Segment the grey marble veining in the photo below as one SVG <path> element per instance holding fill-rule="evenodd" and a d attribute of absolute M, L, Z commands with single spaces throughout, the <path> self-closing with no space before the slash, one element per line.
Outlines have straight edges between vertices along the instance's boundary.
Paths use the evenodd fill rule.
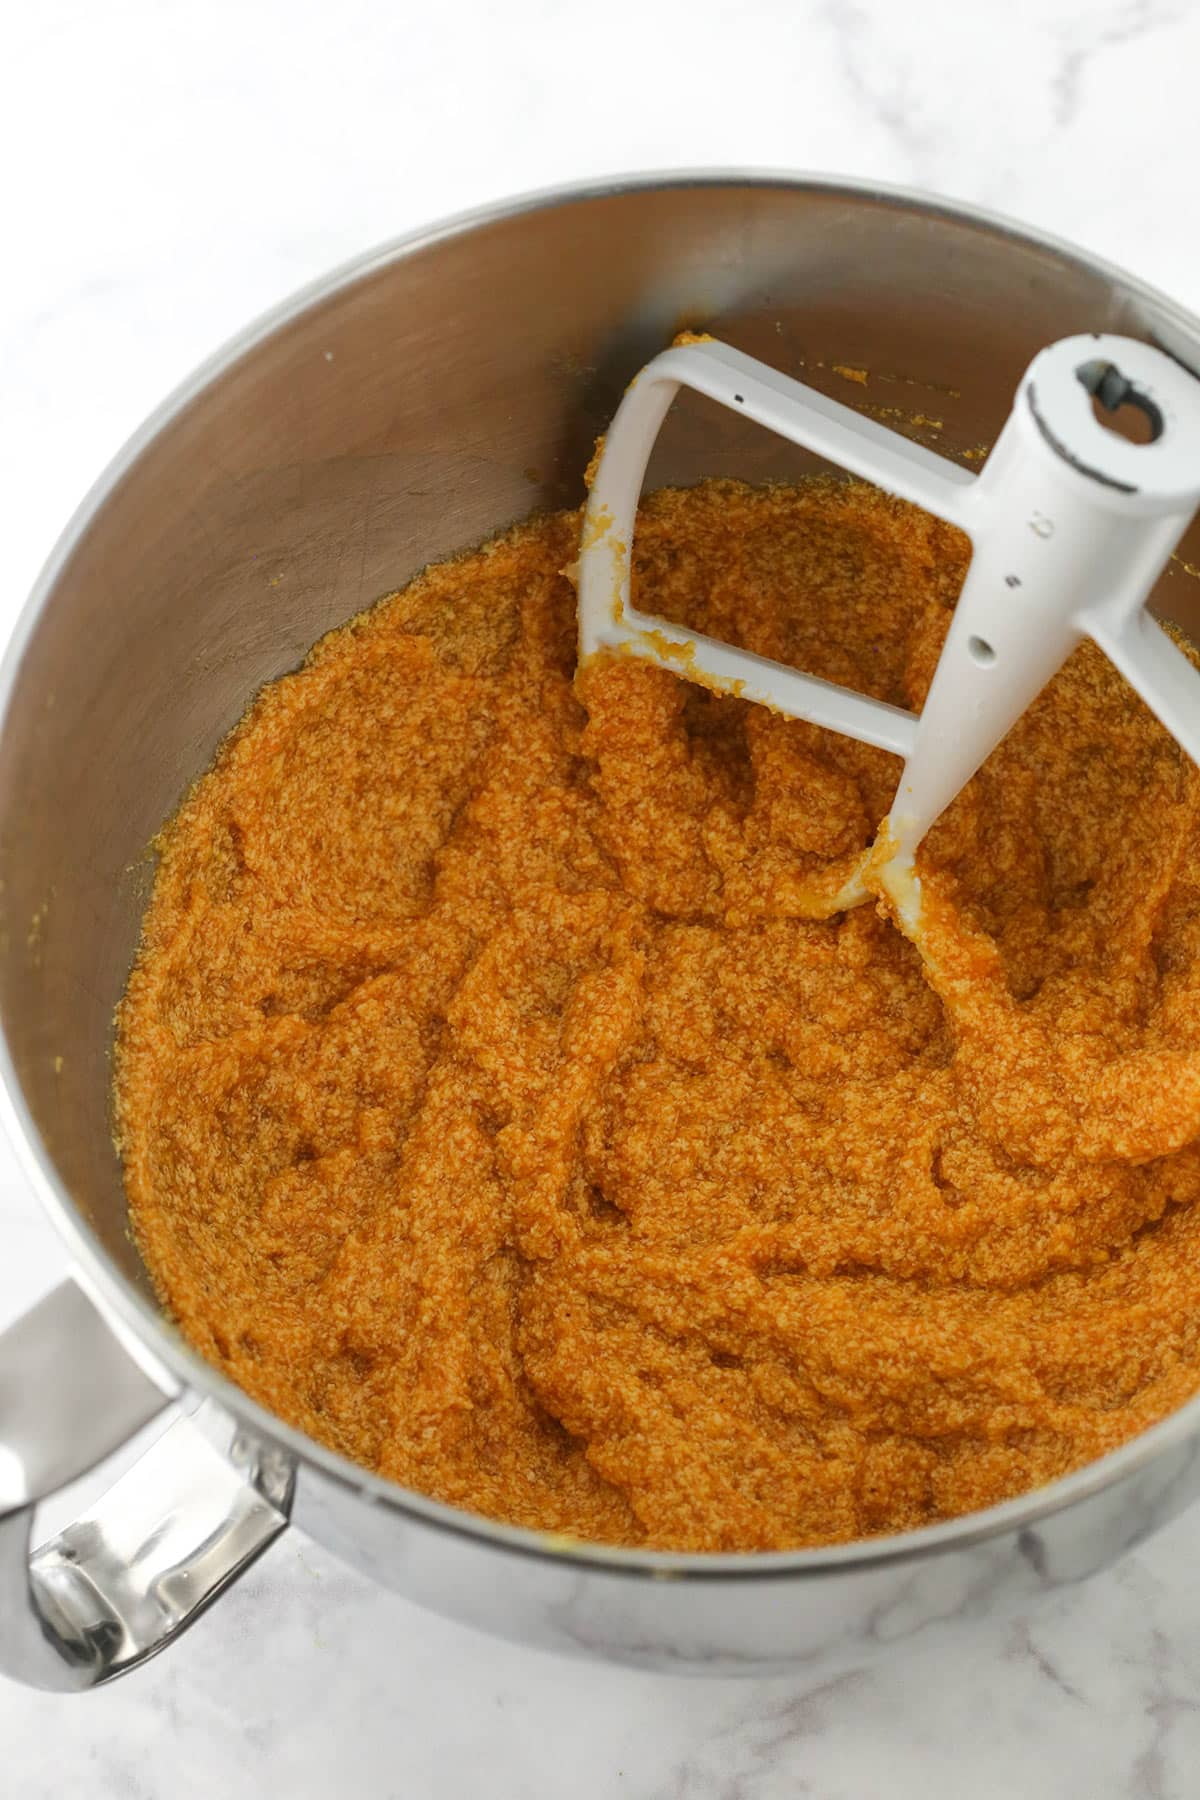
<path fill-rule="evenodd" d="M 1086 244 L 1200 308 L 1200 242 L 1190 226 L 1199 140 L 1200 10 L 1187 0 L 907 0 L 698 1 L 683 10 L 610 0 L 601 15 L 558 0 L 419 13 L 360 0 L 219 0 L 195 10 L 137 0 L 118 10 L 44 0 L 5 21 L 6 96 L 0 119 L 11 264 L 0 290 L 0 465 L 5 561 L 0 630 L 7 628 L 55 533 L 98 468 L 170 384 L 255 311 L 363 246 L 456 207 L 576 175 L 652 166 L 724 163 L 821 169 L 925 186 L 1003 209 Z M 370 1586 L 304 1540 L 286 1537 L 182 1643 L 131 1681 L 75 1700 L 0 1688 L 0 1792 L 17 1800 L 188 1800 L 194 1795 L 500 1796 L 722 1800 L 813 1794 L 823 1800 L 1184 1799 L 1200 1788 L 1200 1510 L 1096 1578 L 1007 1623 L 973 1618 L 949 1652 L 916 1641 L 891 1660 L 829 1680 L 685 1681 L 571 1663 L 494 1642 L 429 1616 Z M 63 1260 L 6 1151 L 0 1154 L 0 1324 L 57 1278 Z"/>
<path fill-rule="evenodd" d="M 824 1680 L 720 1681 L 654 1678 L 513 1649 L 434 1618 L 364 1583 L 310 1545 L 284 1539 L 217 1611 L 140 1677 L 74 1702 L 4 1689 L 0 1701 L 7 1786 L 24 1800 L 55 1800 L 75 1791 L 152 1800 L 230 1795 L 359 1793 L 404 1800 L 416 1794 L 446 1800 L 485 1790 L 502 1795 L 731 1800 L 810 1794 L 828 1800 L 1083 1796 L 1097 1800 L 1191 1795 L 1200 1737 L 1200 1589 L 1193 1524 L 1175 1527 L 1114 1574 L 1060 1598 L 1033 1621 L 980 1630 L 950 1658 L 918 1647 L 896 1663 Z"/>

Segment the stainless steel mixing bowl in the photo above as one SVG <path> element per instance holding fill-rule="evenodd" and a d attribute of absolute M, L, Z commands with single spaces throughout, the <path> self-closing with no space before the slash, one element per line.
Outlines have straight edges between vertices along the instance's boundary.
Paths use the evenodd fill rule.
<path fill-rule="evenodd" d="M 1004 221 L 919 196 L 827 181 L 731 174 L 621 182 L 533 197 L 430 229 L 316 284 L 226 348 L 161 408 L 101 479 L 65 532 L 28 605 L 0 675 L 0 1012 L 6 1119 L 73 1264 L 65 1283 L 0 1339 L 0 1668 L 46 1688 L 84 1688 L 129 1669 L 172 1638 L 291 1521 L 371 1576 L 440 1611 L 523 1641 L 656 1667 L 723 1670 L 847 1661 L 1103 1568 L 1200 1492 L 1200 1399 L 1101 1462 L 1014 1503 L 913 1534 L 818 1552 L 700 1557 L 567 1545 L 459 1512 L 375 1478 L 277 1421 L 196 1357 L 158 1313 L 129 1231 L 109 1118 L 111 1020 L 131 962 L 151 873 L 144 847 L 261 684 L 294 666 L 315 638 L 420 567 L 539 507 L 577 503 L 588 454 L 632 371 L 684 324 L 701 325 L 852 403 L 889 408 L 888 421 L 962 454 L 991 442 L 1032 353 L 1067 333 L 1101 329 L 1151 339 L 1200 370 L 1200 322 L 1119 270 Z M 660 442 L 650 482 L 738 472 L 756 479 L 802 471 L 803 454 L 700 402 L 681 402 Z M 95 1508 L 29 1557 L 35 1506 L 166 1408 L 180 1416 Z M 1188 627 L 1200 617 L 1200 531 L 1157 592 L 1157 609 Z"/>

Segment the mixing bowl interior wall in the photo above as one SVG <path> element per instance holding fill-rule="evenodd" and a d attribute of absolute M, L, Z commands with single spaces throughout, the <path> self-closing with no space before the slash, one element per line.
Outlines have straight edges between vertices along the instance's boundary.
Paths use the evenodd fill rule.
<path fill-rule="evenodd" d="M 518 213 L 382 263 L 273 332 L 200 391 L 135 461 L 62 568 L 31 634 L 0 738 L 0 852 L 4 866 L 0 1012 L 28 1106 L 64 1182 L 117 1261 L 136 1278 L 108 1113 L 111 1019 L 127 973 L 151 874 L 146 844 L 262 683 L 294 666 L 314 639 L 423 565 L 538 507 L 577 503 L 591 446 L 635 368 L 683 325 L 702 326 L 951 452 L 992 441 L 1024 364 L 1043 342 L 1085 328 L 1156 335 L 1145 306 L 1070 259 L 985 228 L 879 198 L 780 185 L 731 183 L 637 190 Z M 651 484 L 725 473 L 760 479 L 799 472 L 807 459 L 727 415 L 687 401 L 670 423 L 650 471 Z M 1164 583 L 1163 609 L 1191 623 L 1189 579 L 1179 569 Z M 833 367 L 868 370 L 864 385 Z"/>

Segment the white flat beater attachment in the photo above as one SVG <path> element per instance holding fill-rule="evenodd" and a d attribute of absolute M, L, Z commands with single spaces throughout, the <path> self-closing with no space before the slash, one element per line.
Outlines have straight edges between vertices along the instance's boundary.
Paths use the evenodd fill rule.
<path fill-rule="evenodd" d="M 1092 333 L 1062 340 L 1037 354 L 1020 383 L 1012 411 L 978 476 L 721 342 L 703 340 L 659 354 L 634 380 L 613 419 L 593 481 L 582 536 L 579 591 L 580 658 L 615 652 L 656 664 L 678 675 L 884 748 L 905 759 L 885 831 L 890 859 L 882 875 L 908 926 L 915 926 L 920 886 L 911 880 L 912 857 L 921 839 L 1085 635 L 1099 645 L 1191 757 L 1200 763 L 1200 674 L 1145 609 L 1145 601 L 1200 501 L 1200 383 L 1166 355 L 1140 341 Z M 918 715 L 634 610 L 629 591 L 636 509 L 651 449 L 679 386 L 691 388 L 961 529 L 971 539 L 973 556 L 924 707 Z M 1130 402 L 1143 412 L 1151 441 L 1134 444 L 1099 422 L 1093 400 L 1110 411 Z"/>

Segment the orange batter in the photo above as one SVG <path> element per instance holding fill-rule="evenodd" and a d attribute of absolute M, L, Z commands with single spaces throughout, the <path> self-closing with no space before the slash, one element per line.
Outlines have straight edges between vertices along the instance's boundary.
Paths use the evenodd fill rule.
<path fill-rule="evenodd" d="M 193 1344 L 275 1412 L 359 1462 L 438 1498 L 519 1524 L 622 1543 L 717 1551 L 819 1544 L 920 1525 L 1013 1495 L 1099 1455 L 1181 1403 L 1200 1383 L 1200 778 L 1097 651 L 1080 650 L 935 830 L 922 853 L 927 966 L 879 909 L 811 919 L 813 886 L 832 892 L 889 807 L 898 765 L 885 754 L 619 660 L 574 676 L 573 514 L 527 525 L 422 577 L 317 646 L 302 670 L 265 690 L 166 831 L 141 953 L 119 1019 L 118 1119 L 134 1225 L 162 1299 Z M 642 509 L 635 568 L 639 605 L 898 703 L 920 704 L 965 566 L 966 542 L 949 528 L 858 485 L 761 490 L 723 483 L 655 496 Z"/>

